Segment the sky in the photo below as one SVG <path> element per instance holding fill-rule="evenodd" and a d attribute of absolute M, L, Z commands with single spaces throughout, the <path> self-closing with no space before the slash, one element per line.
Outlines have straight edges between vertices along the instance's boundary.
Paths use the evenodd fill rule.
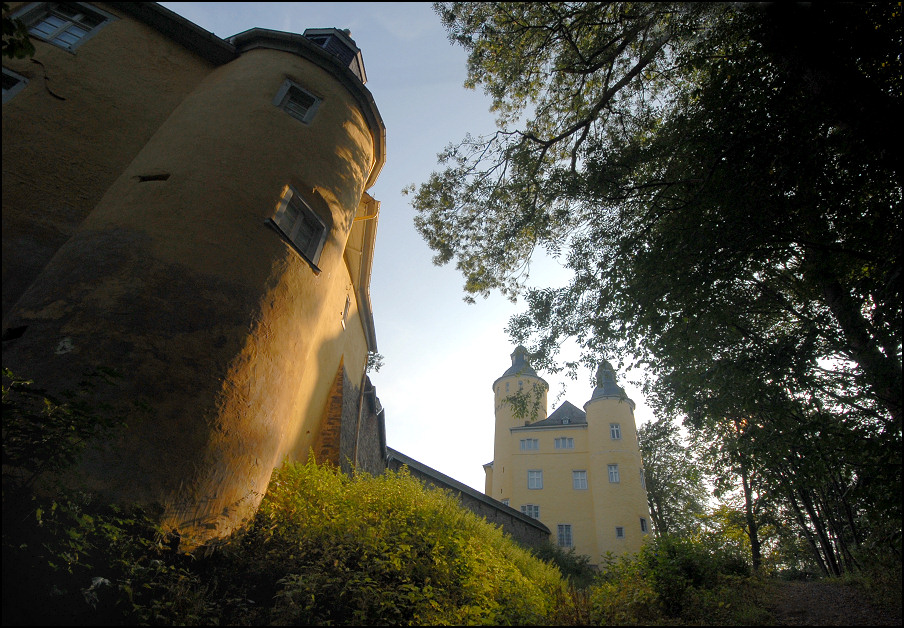
<path fill-rule="evenodd" d="M 437 154 L 469 133 L 477 135 L 496 129 L 489 98 L 479 91 L 465 89 L 466 51 L 449 43 L 440 20 L 429 3 L 410 2 L 238 3 L 199 2 L 195 3 L 162 2 L 164 6 L 223 39 L 254 27 L 299 33 L 308 28 L 348 28 L 362 52 L 368 84 L 386 127 L 386 163 L 370 194 L 381 203 L 371 282 L 371 295 L 379 354 L 383 355 L 383 367 L 370 376 L 385 412 L 387 445 L 483 493 L 485 464 L 493 459 L 494 419 L 492 384 L 511 364 L 510 355 L 515 347 L 504 331 L 510 317 L 523 310 L 523 302 L 513 304 L 497 294 L 469 305 L 463 301 L 463 278 L 453 266 L 437 267 L 432 262 L 433 254 L 413 226 L 415 212 L 402 189 L 423 183 L 438 166 Z M 580 408 L 591 397 L 593 373 L 589 369 L 576 381 L 542 372 L 538 373 L 550 384 L 549 413 L 566 399 Z M 533 266 L 530 285 L 559 285 L 568 275 L 552 260 Z M 635 412 L 638 426 L 653 417 L 638 388 L 621 375 L 619 382 L 637 405 Z"/>

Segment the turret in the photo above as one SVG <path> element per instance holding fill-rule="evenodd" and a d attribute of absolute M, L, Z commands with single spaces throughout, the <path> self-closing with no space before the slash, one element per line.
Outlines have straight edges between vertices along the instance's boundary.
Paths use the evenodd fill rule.
<path fill-rule="evenodd" d="M 495 429 L 494 462 L 485 466 L 487 472 L 486 491 L 494 499 L 504 499 L 511 495 L 511 474 L 506 472 L 508 461 L 512 453 L 512 443 L 511 428 L 542 420 L 547 417 L 547 394 L 549 386 L 536 372 L 529 363 L 527 350 L 519 344 L 511 355 L 512 365 L 493 383 L 495 416 Z"/>
<path fill-rule="evenodd" d="M 604 360 L 596 371 L 596 386 L 590 399 L 584 406 L 587 417 L 591 466 L 599 476 L 591 483 L 599 548 L 613 548 L 615 553 L 639 551 L 643 536 L 649 531 L 649 514 L 634 415 L 635 404 L 617 383 L 614 368 Z"/>

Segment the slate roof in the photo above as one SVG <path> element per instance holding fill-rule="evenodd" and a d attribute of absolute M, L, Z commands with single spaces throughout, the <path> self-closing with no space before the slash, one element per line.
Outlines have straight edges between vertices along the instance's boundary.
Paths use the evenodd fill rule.
<path fill-rule="evenodd" d="M 564 401 L 561 406 L 550 415 L 546 419 L 532 423 L 525 427 L 543 427 L 570 424 L 587 424 L 586 414 L 568 401 Z"/>

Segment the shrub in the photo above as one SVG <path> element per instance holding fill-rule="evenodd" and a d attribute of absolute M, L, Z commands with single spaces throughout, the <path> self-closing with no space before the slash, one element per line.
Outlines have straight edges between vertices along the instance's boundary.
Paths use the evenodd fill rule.
<path fill-rule="evenodd" d="M 260 576 L 277 583 L 272 622 L 314 624 L 545 624 L 557 592 L 564 588 L 560 573 L 502 535 L 501 531 L 461 507 L 449 494 L 426 488 L 405 471 L 375 477 L 363 474 L 349 478 L 330 466 L 319 466 L 310 459 L 306 464 L 288 465 L 278 471 L 242 546 L 249 565 L 253 563 Z"/>

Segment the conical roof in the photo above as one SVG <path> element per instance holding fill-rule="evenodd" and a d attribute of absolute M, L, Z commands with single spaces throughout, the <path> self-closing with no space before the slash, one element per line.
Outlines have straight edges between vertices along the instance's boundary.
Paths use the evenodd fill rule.
<path fill-rule="evenodd" d="M 496 381 L 505 377 L 520 376 L 537 378 L 546 383 L 536 372 L 532 367 L 528 361 L 528 353 L 524 346 L 518 345 L 511 355 L 512 364 Z"/>
<path fill-rule="evenodd" d="M 628 398 L 623 388 L 616 383 L 615 370 L 608 361 L 604 360 L 599 366 L 596 375 L 596 387 L 588 403 L 599 399 L 614 398 L 627 400 L 634 407 L 634 402 Z"/>

